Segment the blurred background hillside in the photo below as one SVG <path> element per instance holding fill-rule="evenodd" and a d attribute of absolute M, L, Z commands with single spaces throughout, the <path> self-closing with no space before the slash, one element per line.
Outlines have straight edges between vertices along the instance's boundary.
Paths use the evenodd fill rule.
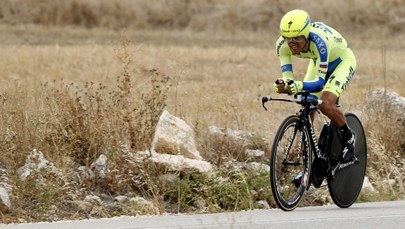
<path fill-rule="evenodd" d="M 366 37 L 382 38 L 388 36 L 405 36 L 405 4 L 403 0 L 342 0 L 330 1 L 316 0 L 312 1 L 294 0 L 289 1 L 273 0 L 259 0 L 253 1 L 245 0 L 168 0 L 151 1 L 147 0 L 32 0 L 28 1 L 22 0 L 2 0 L 0 7 L 0 23 L 12 25 L 23 25 L 32 24 L 48 26 L 78 26 L 88 28 L 94 28 L 101 27 L 115 29 L 132 29 L 136 30 L 145 29 L 189 30 L 194 31 L 209 31 L 224 30 L 230 32 L 241 30 L 254 31 L 269 31 L 277 34 L 279 20 L 285 12 L 295 8 L 300 8 L 309 12 L 314 21 L 322 21 L 333 26 L 348 35 L 357 35 L 362 34 Z"/>

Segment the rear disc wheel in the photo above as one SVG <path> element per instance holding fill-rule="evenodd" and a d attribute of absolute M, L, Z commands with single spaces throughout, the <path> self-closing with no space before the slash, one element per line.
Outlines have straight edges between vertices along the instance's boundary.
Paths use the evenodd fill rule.
<path fill-rule="evenodd" d="M 351 113 L 347 113 L 345 116 L 349 127 L 355 132 L 356 141 L 355 146 L 355 155 L 359 161 L 358 164 L 349 166 L 338 171 L 333 178 L 329 178 L 328 182 L 328 186 L 331 197 L 336 205 L 342 208 L 347 208 L 351 206 L 357 199 L 361 191 L 364 179 L 366 169 L 367 159 L 367 148 L 366 139 L 363 127 L 360 121 L 357 116 Z M 342 149 L 341 145 L 336 145 L 331 147 Z"/>

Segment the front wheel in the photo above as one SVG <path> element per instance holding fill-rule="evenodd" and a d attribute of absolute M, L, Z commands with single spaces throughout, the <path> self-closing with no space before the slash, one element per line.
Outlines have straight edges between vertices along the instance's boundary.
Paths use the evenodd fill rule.
<path fill-rule="evenodd" d="M 283 210 L 290 211 L 296 208 L 300 202 L 303 196 L 305 191 L 310 184 L 309 178 L 311 157 L 311 147 L 309 143 L 310 136 L 307 130 L 298 116 L 294 115 L 286 118 L 280 126 L 277 132 L 273 143 L 270 161 L 270 181 L 274 199 L 279 207 Z"/>
<path fill-rule="evenodd" d="M 352 165 L 346 168 L 337 171 L 333 179 L 328 181 L 328 186 L 330 194 L 333 200 L 336 205 L 342 208 L 346 208 L 351 206 L 355 202 L 357 198 L 360 193 L 363 183 L 366 169 L 367 159 L 367 150 L 366 139 L 363 127 L 358 117 L 351 113 L 347 113 L 345 116 L 349 127 L 355 132 L 356 141 L 355 148 L 355 154 L 359 162 L 357 165 Z M 340 142 L 335 141 L 333 144 L 335 144 L 333 148 L 335 149 L 339 149 L 339 155 L 343 147 L 340 146 Z"/>

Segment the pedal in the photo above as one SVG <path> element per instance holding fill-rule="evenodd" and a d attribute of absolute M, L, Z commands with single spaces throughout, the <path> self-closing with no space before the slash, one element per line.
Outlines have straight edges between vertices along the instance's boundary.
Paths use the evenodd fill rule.
<path fill-rule="evenodd" d="M 292 183 L 296 186 L 294 187 L 298 188 L 300 187 L 303 175 L 303 174 L 301 171 L 292 181 Z"/>

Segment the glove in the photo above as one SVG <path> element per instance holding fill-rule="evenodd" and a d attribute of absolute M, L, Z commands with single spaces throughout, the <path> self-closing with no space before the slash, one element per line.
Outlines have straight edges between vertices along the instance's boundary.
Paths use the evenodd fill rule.
<path fill-rule="evenodd" d="M 286 84 L 285 83 L 283 79 L 281 78 L 279 78 L 274 82 L 273 87 L 274 92 L 279 93 L 283 93 L 285 89 Z"/>
<path fill-rule="evenodd" d="M 287 87 L 288 92 L 293 95 L 297 94 L 298 92 L 302 91 L 303 87 L 303 85 L 302 81 L 298 81 L 288 80 L 287 83 L 288 86 Z"/>

